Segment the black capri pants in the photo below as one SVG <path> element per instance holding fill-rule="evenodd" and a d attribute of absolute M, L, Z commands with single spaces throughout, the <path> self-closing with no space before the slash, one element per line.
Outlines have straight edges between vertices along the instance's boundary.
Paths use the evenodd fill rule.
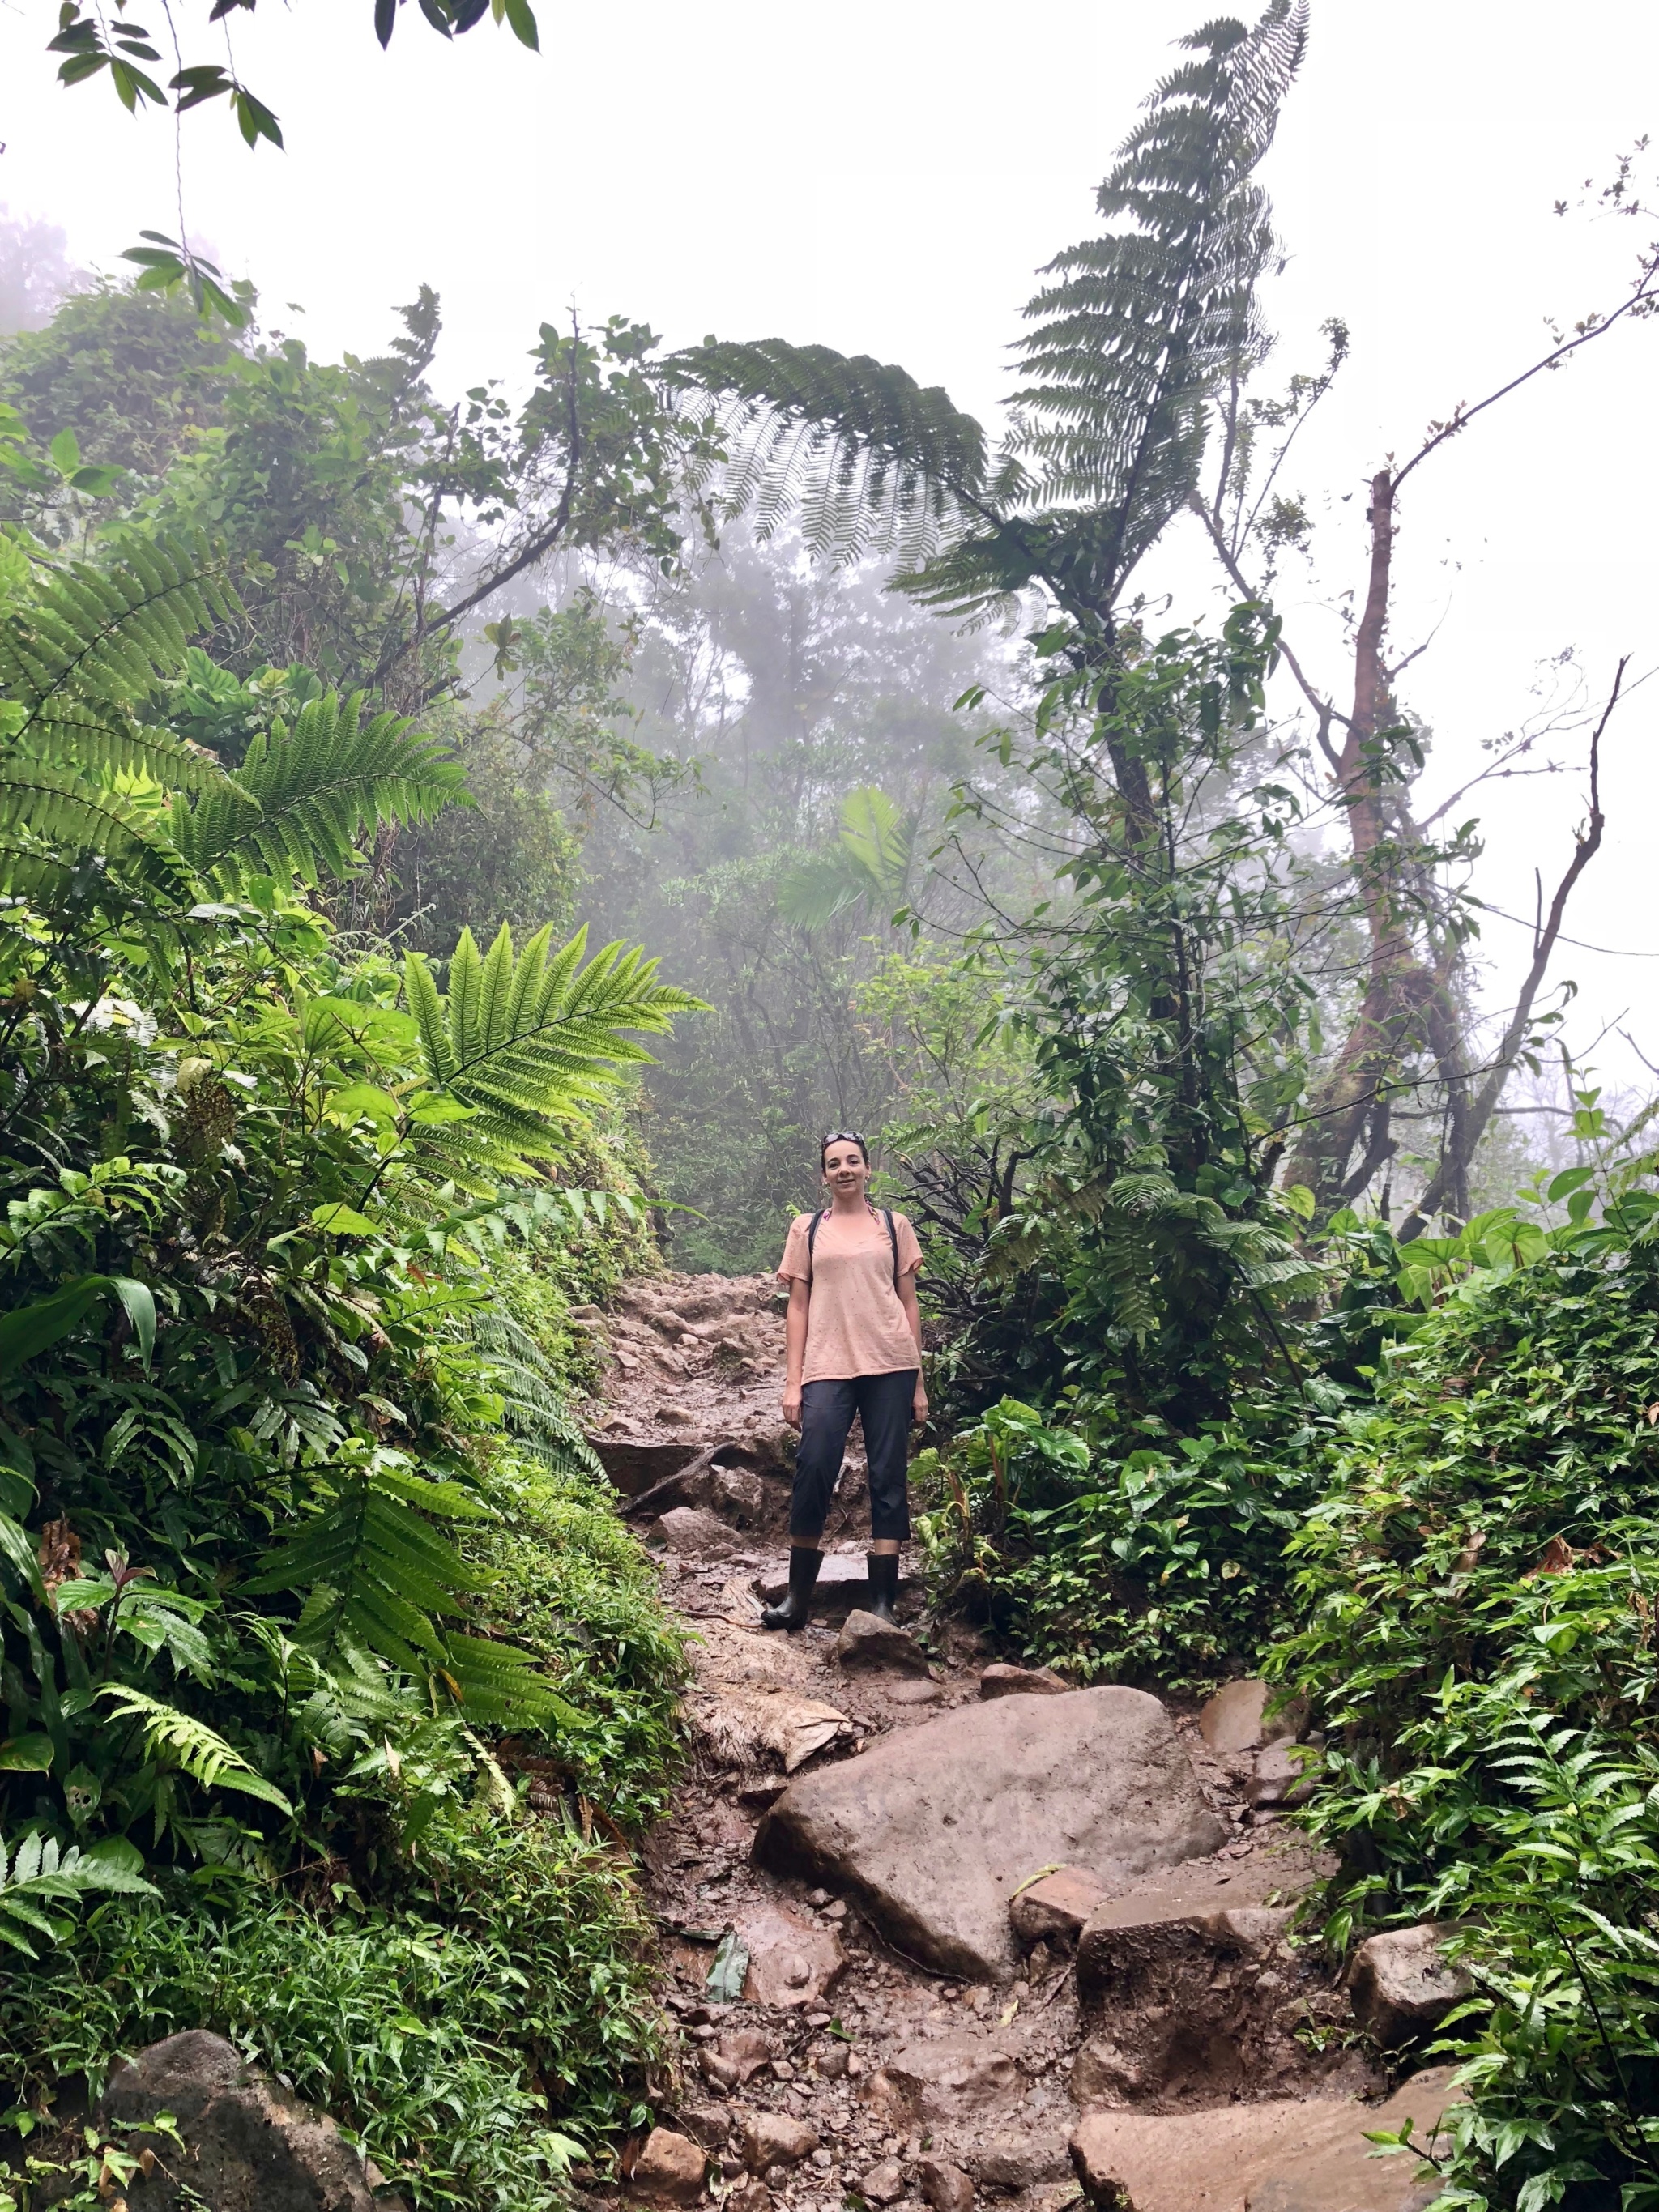
<path fill-rule="evenodd" d="M 907 1539 L 911 1534 L 907 1483 L 908 1439 L 918 1370 L 808 1382 L 802 1389 L 800 1438 L 797 1451 L 790 1525 L 792 1540 L 815 1542 L 822 1534 L 831 1498 L 842 1469 L 847 1438 L 855 1413 L 861 1418 L 868 1461 L 872 1540 Z"/>

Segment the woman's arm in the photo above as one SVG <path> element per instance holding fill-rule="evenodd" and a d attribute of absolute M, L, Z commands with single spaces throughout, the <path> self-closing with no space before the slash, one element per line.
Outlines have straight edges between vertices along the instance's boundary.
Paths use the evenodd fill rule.
<path fill-rule="evenodd" d="M 919 1425 L 927 1419 L 930 1409 L 923 1377 L 921 1324 L 918 1304 L 915 1272 L 912 1270 L 901 1276 L 897 1288 L 899 1298 L 916 1346 L 917 1362 L 917 1377 L 913 1402 L 913 1419 Z"/>
<path fill-rule="evenodd" d="M 786 1320 L 787 1369 L 782 1401 L 782 1415 L 788 1425 L 799 1430 L 801 1424 L 802 1376 L 807 1336 L 810 1285 L 806 1278 L 796 1277 L 791 1279 Z"/>

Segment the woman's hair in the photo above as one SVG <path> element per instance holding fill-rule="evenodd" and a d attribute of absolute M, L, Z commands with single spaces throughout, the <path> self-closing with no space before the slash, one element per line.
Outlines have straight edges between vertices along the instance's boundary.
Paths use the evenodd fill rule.
<path fill-rule="evenodd" d="M 825 1134 L 821 1138 L 820 1152 L 820 1167 L 822 1171 L 823 1158 L 832 1143 L 852 1142 L 858 1146 L 865 1164 L 870 1164 L 866 1140 L 861 1133 L 847 1130 L 837 1130 Z"/>

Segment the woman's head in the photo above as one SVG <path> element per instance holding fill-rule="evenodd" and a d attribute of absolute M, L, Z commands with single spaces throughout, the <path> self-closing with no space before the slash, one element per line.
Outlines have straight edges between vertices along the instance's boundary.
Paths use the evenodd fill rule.
<path fill-rule="evenodd" d="M 823 1181 L 831 1190 L 861 1191 L 870 1174 L 866 1139 L 857 1133 L 843 1131 L 827 1133 L 821 1141 L 821 1173 Z"/>

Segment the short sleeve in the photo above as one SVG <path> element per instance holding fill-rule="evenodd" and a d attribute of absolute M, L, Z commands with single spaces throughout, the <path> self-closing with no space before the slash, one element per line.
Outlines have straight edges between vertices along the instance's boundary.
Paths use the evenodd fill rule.
<path fill-rule="evenodd" d="M 811 1262 L 807 1235 L 810 1217 L 803 1214 L 796 1216 L 788 1232 L 783 1254 L 776 1272 L 779 1278 L 785 1282 L 810 1279 Z"/>
<path fill-rule="evenodd" d="M 920 1273 L 922 1267 L 922 1255 L 918 1238 L 907 1217 L 898 1213 L 895 1218 L 898 1270 L 900 1276 Z"/>

